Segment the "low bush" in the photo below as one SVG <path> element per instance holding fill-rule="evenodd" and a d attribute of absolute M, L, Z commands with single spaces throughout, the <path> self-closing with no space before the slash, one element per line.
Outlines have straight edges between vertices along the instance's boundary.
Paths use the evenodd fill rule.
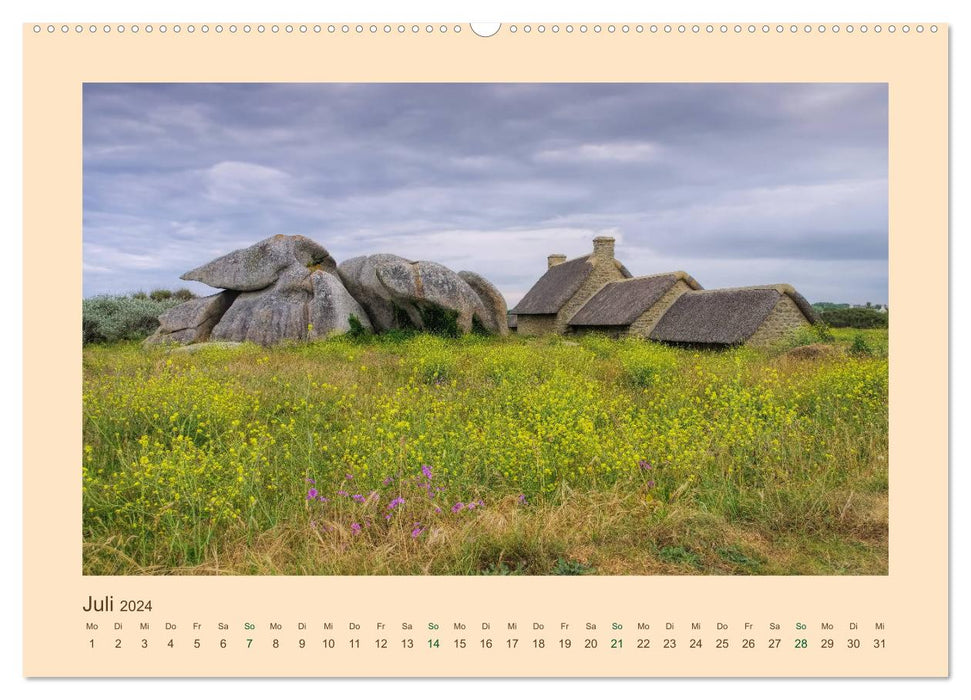
<path fill-rule="evenodd" d="M 833 343 L 835 338 L 828 324 L 824 320 L 820 320 L 810 326 L 804 326 L 791 333 L 783 344 L 785 348 L 792 348 L 823 343 Z"/>
<path fill-rule="evenodd" d="M 181 303 L 177 298 L 157 299 L 143 293 L 137 293 L 130 296 L 120 295 L 102 295 L 84 299 L 82 303 L 82 326 L 83 344 L 116 342 L 126 340 L 137 340 L 147 337 L 159 327 L 158 317 L 166 310 Z"/>
<path fill-rule="evenodd" d="M 874 354 L 874 350 L 870 345 L 862 333 L 857 333 L 854 336 L 849 349 L 850 353 L 857 356 L 871 356 Z"/>
<path fill-rule="evenodd" d="M 348 332 L 348 336 L 353 339 L 361 339 L 371 335 L 370 329 L 366 328 L 355 314 L 350 314 L 348 318 L 348 322 L 350 329 Z"/>
<path fill-rule="evenodd" d="M 888 313 L 865 308 L 848 308 L 827 310 L 819 312 L 819 318 L 834 328 L 845 328 L 843 327 L 866 329 L 888 327 Z"/>

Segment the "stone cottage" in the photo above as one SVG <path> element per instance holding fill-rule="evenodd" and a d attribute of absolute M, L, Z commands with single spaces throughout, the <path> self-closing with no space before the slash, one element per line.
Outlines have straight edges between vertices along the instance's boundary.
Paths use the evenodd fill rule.
<path fill-rule="evenodd" d="M 593 240 L 593 253 L 567 261 L 565 255 L 553 254 L 548 257 L 548 269 L 510 313 L 514 315 L 517 333 L 526 335 L 561 334 L 567 332 L 569 321 L 594 294 L 607 283 L 626 279 L 633 276 L 614 256 L 614 238 L 601 236 Z"/>
<path fill-rule="evenodd" d="M 739 288 L 706 290 L 688 273 L 680 271 L 635 277 L 614 256 L 614 238 L 597 237 L 592 254 L 566 261 L 564 255 L 550 255 L 546 272 L 509 314 L 508 327 L 524 335 L 561 334 L 599 332 L 618 337 L 639 337 L 667 343 L 722 346 L 743 344 L 761 346 L 772 344 L 798 328 L 811 325 L 817 318 L 811 306 L 793 287 L 784 284 Z"/>
<path fill-rule="evenodd" d="M 590 298 L 569 321 L 569 328 L 574 332 L 599 332 L 618 337 L 633 336 L 647 338 L 665 311 L 684 293 L 702 288 L 693 277 L 682 271 L 667 273 L 637 277 L 607 283 Z"/>
<path fill-rule="evenodd" d="M 779 284 L 767 286 L 691 291 L 682 295 L 667 309 L 648 336 L 652 340 L 664 342 L 706 345 L 737 345 L 766 346 L 782 339 L 794 330 L 811 325 L 817 318 L 809 302 L 790 285 Z"/>

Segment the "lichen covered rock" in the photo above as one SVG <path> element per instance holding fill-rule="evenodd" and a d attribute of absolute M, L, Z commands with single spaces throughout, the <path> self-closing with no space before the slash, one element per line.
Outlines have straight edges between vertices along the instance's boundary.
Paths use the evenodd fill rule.
<path fill-rule="evenodd" d="M 321 270 L 313 272 L 310 277 L 313 293 L 309 306 L 309 325 L 308 338 L 312 340 L 349 332 L 351 328 L 350 319 L 352 315 L 357 319 L 363 329 L 373 330 L 368 315 L 361 305 L 354 299 L 336 275 Z"/>
<path fill-rule="evenodd" d="M 277 281 L 283 271 L 294 266 L 320 269 L 331 272 L 336 271 L 336 263 L 325 248 L 303 236 L 289 236 L 280 234 L 270 237 L 246 248 L 227 254 L 182 275 L 181 279 L 189 281 L 199 281 L 212 287 L 246 292 L 265 289 Z"/>
<path fill-rule="evenodd" d="M 508 311 L 506 302 L 500 291 L 484 277 L 476 273 L 468 271 L 461 271 L 457 274 L 475 292 L 482 304 L 482 309 L 475 317 L 485 331 L 494 334 L 506 335 L 509 331 L 508 322 Z"/>
<path fill-rule="evenodd" d="M 306 340 L 308 335 L 309 313 L 308 306 L 313 294 L 313 286 L 310 281 L 311 271 L 300 265 L 294 265 L 282 272 L 272 287 L 258 291 L 241 293 L 213 329 L 211 337 L 215 340 L 225 341 L 251 342 L 263 345 L 273 345 L 285 340 Z"/>
<path fill-rule="evenodd" d="M 144 341 L 147 345 L 167 343 L 186 344 L 208 341 L 214 327 L 237 296 L 237 292 L 225 291 L 214 295 L 193 299 L 167 310 L 159 316 L 160 326 L 155 333 Z"/>
<path fill-rule="evenodd" d="M 475 320 L 487 332 L 505 333 L 505 302 L 495 287 L 476 273 L 457 273 L 437 263 L 425 261 L 415 262 L 395 255 L 383 254 L 355 257 L 338 266 L 324 247 L 302 236 L 277 235 L 223 256 L 182 275 L 182 279 L 202 282 L 226 290 L 210 297 L 193 300 L 164 313 L 160 319 L 161 327 L 146 343 L 170 342 L 188 344 L 207 341 L 246 342 L 271 345 L 285 341 L 313 340 L 351 331 L 351 317 L 356 318 L 361 328 L 380 332 L 400 328 L 469 333 Z"/>

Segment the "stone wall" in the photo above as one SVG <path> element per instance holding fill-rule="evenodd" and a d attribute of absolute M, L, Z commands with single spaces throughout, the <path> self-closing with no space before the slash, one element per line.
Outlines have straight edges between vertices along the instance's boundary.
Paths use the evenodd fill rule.
<path fill-rule="evenodd" d="M 787 295 L 783 294 L 764 322 L 759 327 L 746 343 L 746 345 L 761 347 L 770 345 L 781 340 L 794 331 L 802 327 L 811 325 L 792 299 Z"/>
<path fill-rule="evenodd" d="M 656 303 L 639 317 L 629 326 L 628 335 L 638 337 L 647 338 L 665 311 L 684 293 L 692 289 L 684 280 L 679 279 Z"/>
<path fill-rule="evenodd" d="M 517 318 L 517 333 L 524 335 L 539 336 L 554 333 L 556 329 L 556 316 L 552 314 L 536 315 L 524 315 L 520 314 Z"/>
<path fill-rule="evenodd" d="M 556 316 L 554 332 L 562 335 L 568 331 L 568 323 L 584 304 L 602 287 L 609 282 L 626 279 L 618 268 L 613 259 L 599 258 L 593 260 L 594 268 L 578 291 L 564 305 Z M 519 332 L 523 332 L 521 326 Z"/>

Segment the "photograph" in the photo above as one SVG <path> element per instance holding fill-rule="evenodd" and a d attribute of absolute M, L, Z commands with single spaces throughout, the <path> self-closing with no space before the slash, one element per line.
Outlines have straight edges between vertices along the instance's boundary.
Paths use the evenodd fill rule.
<path fill-rule="evenodd" d="M 81 573 L 85 576 L 887 576 L 889 572 L 889 96 L 887 83 L 578 82 L 560 83 L 245 83 L 85 82 L 82 87 L 82 454 Z"/>

